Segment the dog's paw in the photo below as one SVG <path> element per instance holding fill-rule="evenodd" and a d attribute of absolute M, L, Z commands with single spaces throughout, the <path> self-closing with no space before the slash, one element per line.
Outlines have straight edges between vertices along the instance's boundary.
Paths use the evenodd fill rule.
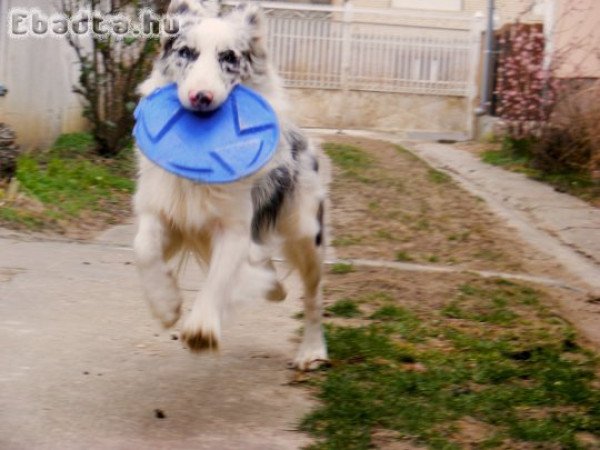
<path fill-rule="evenodd" d="M 321 367 L 329 365 L 329 360 L 327 355 L 327 351 L 324 345 L 313 348 L 301 347 L 297 355 L 292 364 L 292 368 L 303 371 L 311 371 L 319 369 Z"/>
<path fill-rule="evenodd" d="M 209 314 L 196 315 L 196 317 L 193 312 L 184 325 L 181 335 L 182 340 L 189 348 L 192 352 L 211 351 L 215 351 L 219 349 L 220 333 L 220 322 L 215 315 Z M 213 320 L 208 320 L 212 317 Z"/>
<path fill-rule="evenodd" d="M 267 300 L 275 302 L 280 302 L 286 299 L 287 295 L 287 292 L 283 286 L 280 282 L 276 282 L 272 289 L 267 293 Z"/>
<path fill-rule="evenodd" d="M 153 316 L 160 321 L 164 328 L 168 329 L 175 325 L 179 319 L 181 315 L 181 302 L 178 298 L 176 301 L 167 302 L 163 301 L 157 302 L 150 302 L 150 305 Z"/>
<path fill-rule="evenodd" d="M 187 345 L 191 351 L 196 353 L 208 350 L 209 351 L 217 351 L 219 346 L 219 340 L 216 334 L 210 331 L 200 330 L 193 331 L 182 331 L 182 339 Z"/>

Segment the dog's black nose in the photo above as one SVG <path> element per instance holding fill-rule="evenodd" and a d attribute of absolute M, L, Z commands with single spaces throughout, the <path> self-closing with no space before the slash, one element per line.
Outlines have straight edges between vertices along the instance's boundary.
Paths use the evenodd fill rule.
<path fill-rule="evenodd" d="M 209 91 L 191 91 L 190 94 L 190 103 L 195 107 L 201 106 L 206 107 L 210 106 L 214 99 L 214 94 Z"/>

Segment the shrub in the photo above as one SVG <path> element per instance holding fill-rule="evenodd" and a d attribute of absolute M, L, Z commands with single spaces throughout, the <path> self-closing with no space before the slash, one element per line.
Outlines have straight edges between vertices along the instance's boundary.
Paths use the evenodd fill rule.
<path fill-rule="evenodd" d="M 579 82 L 561 83 L 551 77 L 549 71 L 544 70 L 544 37 L 541 26 L 516 23 L 508 26 L 502 31 L 499 39 L 500 53 L 496 94 L 498 100 L 497 113 L 503 121 L 505 137 L 503 144 L 503 152 L 514 158 L 527 160 L 529 166 L 548 174 L 569 173 L 582 173 L 600 179 L 600 84 L 591 85 Z"/>
<path fill-rule="evenodd" d="M 532 164 L 539 169 L 550 173 L 565 172 L 573 172 L 588 173 L 598 178 L 600 167 L 600 83 L 590 86 L 578 86 L 564 87 L 561 91 L 561 96 L 556 106 L 548 127 L 544 130 L 537 144 L 532 147 Z"/>
<path fill-rule="evenodd" d="M 73 90 L 84 98 L 84 116 L 90 121 L 97 153 L 105 157 L 114 157 L 124 147 L 130 138 L 133 121 L 133 111 L 137 103 L 136 87 L 149 73 L 152 61 L 158 49 L 157 39 L 100 37 L 96 36 L 89 39 L 82 39 L 69 34 L 66 39 L 75 52 L 80 68 L 79 84 Z M 69 17 L 75 17 L 79 11 L 86 10 L 103 14 L 124 14 L 130 16 L 137 16 L 142 8 L 153 7 L 156 12 L 163 13 L 168 2 L 164 0 L 112 0 L 108 1 L 92 0 L 62 0 L 60 9 L 62 13 Z"/>
<path fill-rule="evenodd" d="M 516 23 L 508 26 L 502 31 L 499 41 L 500 49 L 497 84 L 495 93 L 498 99 L 497 113 L 503 120 L 508 136 L 513 139 L 525 139 L 535 136 L 539 136 L 549 118 L 554 105 L 556 88 L 555 83 L 543 68 L 544 52 L 544 35 L 540 26 Z"/>
<path fill-rule="evenodd" d="M 13 177 L 16 170 L 17 163 L 17 159 L 20 153 L 20 149 L 15 143 L 15 133 L 6 125 L 0 122 L 0 180 L 5 178 L 10 179 Z"/>

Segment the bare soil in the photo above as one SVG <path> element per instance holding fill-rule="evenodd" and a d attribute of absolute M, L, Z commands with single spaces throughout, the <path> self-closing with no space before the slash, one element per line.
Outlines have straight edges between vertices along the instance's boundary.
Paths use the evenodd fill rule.
<path fill-rule="evenodd" d="M 370 259 L 456 266 L 460 268 L 512 272 L 524 272 L 536 275 L 567 277 L 556 263 L 531 248 L 516 236 L 516 231 L 502 224 L 488 209 L 483 201 L 464 191 L 447 176 L 434 170 L 410 153 L 388 142 L 345 136 L 324 137 L 324 141 L 358 147 L 373 158 L 373 165 L 361 172 L 361 178 L 349 176 L 334 164 L 331 187 L 331 220 L 333 235 L 331 244 L 335 247 L 337 256 L 346 259 Z"/>

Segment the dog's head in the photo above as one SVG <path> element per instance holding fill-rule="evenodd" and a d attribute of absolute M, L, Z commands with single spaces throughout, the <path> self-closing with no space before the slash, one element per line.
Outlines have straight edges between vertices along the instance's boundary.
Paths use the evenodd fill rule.
<path fill-rule="evenodd" d="M 179 33 L 163 40 L 161 54 L 158 61 L 163 77 L 169 82 L 175 82 L 178 87 L 178 96 L 183 106 L 188 109 L 198 111 L 211 111 L 217 109 L 227 98 L 234 87 L 239 83 L 248 82 L 252 77 L 260 75 L 264 70 L 266 59 L 263 34 L 264 18 L 259 6 L 250 4 L 232 11 L 229 15 L 222 16 L 219 2 L 210 0 L 173 0 L 169 8 L 169 14 L 178 16 Z"/>

